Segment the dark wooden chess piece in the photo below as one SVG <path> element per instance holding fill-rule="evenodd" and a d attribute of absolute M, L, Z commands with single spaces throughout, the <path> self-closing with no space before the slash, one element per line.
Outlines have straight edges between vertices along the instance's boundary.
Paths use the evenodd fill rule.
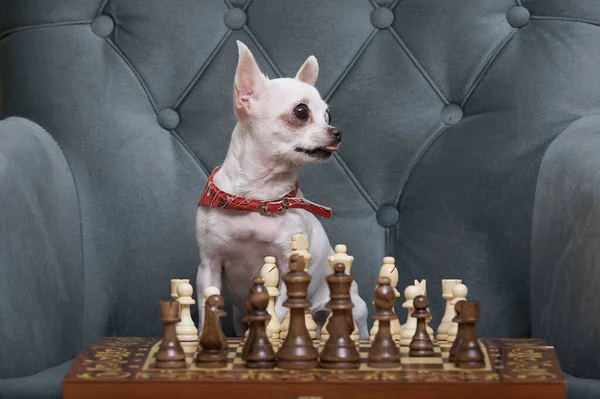
<path fill-rule="evenodd" d="M 184 351 L 177 337 L 176 332 L 175 324 L 180 321 L 179 310 L 179 303 L 174 301 L 159 301 L 160 319 L 164 326 L 163 336 L 162 341 L 156 354 L 156 358 L 155 367 L 172 369 L 181 368 L 186 368 L 185 355 Z"/>
<path fill-rule="evenodd" d="M 413 302 L 415 310 L 412 314 L 413 317 L 417 319 L 417 324 L 416 331 L 409 346 L 409 357 L 431 357 L 435 355 L 433 342 L 431 340 L 426 330 L 427 322 L 427 318 L 431 316 L 427 309 L 429 302 L 428 298 L 420 294 L 419 296 L 415 297 Z"/>
<path fill-rule="evenodd" d="M 275 365 L 275 353 L 266 333 L 266 326 L 271 317 L 267 311 L 269 299 L 269 295 L 262 278 L 256 276 L 253 280 L 253 286 L 249 300 L 251 311 L 250 315 L 247 317 L 250 325 L 249 337 L 251 335 L 254 337 L 250 344 L 246 358 L 246 367 L 251 368 L 273 368 Z"/>
<path fill-rule="evenodd" d="M 461 306 L 461 311 L 459 329 L 462 329 L 462 342 L 456 352 L 456 359 L 455 363 L 457 367 L 470 369 L 481 368 L 485 366 L 485 359 L 482 351 L 480 347 L 476 332 L 476 324 L 479 320 L 480 306 L 480 302 L 474 301 L 465 301 Z"/>
<path fill-rule="evenodd" d="M 244 323 L 248 324 L 247 334 L 244 340 L 244 344 L 243 344 L 241 357 L 243 361 L 246 361 L 248 352 L 250 348 L 251 343 L 254 339 L 254 332 L 249 329 L 249 316 L 252 311 L 252 308 L 250 304 L 250 297 L 245 303 L 245 308 L 246 314 L 243 319 Z M 251 289 L 249 296 L 249 298 L 252 294 L 252 289 Z"/>
<path fill-rule="evenodd" d="M 305 324 L 304 310 L 310 307 L 311 303 L 306 298 L 309 285 L 312 277 L 304 271 L 305 264 L 304 257 L 297 254 L 292 254 L 289 260 L 289 271 L 283 278 L 286 285 L 288 299 L 282 304 L 290 309 L 290 318 L 289 331 L 278 352 L 276 357 L 277 366 L 286 369 L 306 369 L 313 368 L 318 366 L 318 352 L 314 346 Z"/>
<path fill-rule="evenodd" d="M 456 316 L 451 321 L 458 323 L 458 327 L 457 334 L 453 343 L 449 351 L 449 355 L 448 360 L 451 363 L 455 363 L 456 359 L 456 354 L 458 349 L 461 345 L 463 341 L 463 334 L 464 330 L 461 326 L 461 314 L 463 303 L 464 301 L 460 301 L 455 304 L 455 310 Z"/>
<path fill-rule="evenodd" d="M 341 263 L 334 264 L 334 274 L 326 276 L 326 281 L 329 287 L 331 300 L 325 306 L 332 311 L 332 315 L 328 324 L 327 330 L 329 333 L 329 338 L 326 342 L 320 356 L 320 366 L 324 368 L 349 369 L 358 368 L 360 365 L 360 356 L 355 344 L 349 336 L 354 328 L 354 324 L 353 319 L 348 317 L 349 313 L 354 306 L 351 301 L 350 290 L 351 285 L 354 279 L 351 275 L 345 274 L 345 266 Z"/>
<path fill-rule="evenodd" d="M 195 361 L 197 366 L 205 368 L 221 368 L 227 366 L 227 352 L 228 347 L 227 340 L 222 330 L 220 319 L 227 315 L 222 309 L 224 305 L 224 298 L 219 295 L 211 295 L 205 302 L 205 314 L 203 330 L 200 337 L 198 350 L 195 356 Z"/>
<path fill-rule="evenodd" d="M 395 302 L 395 294 L 393 289 L 390 285 L 391 281 L 388 277 L 378 277 L 378 284 L 375 290 L 374 299 L 374 304 L 376 308 L 376 313 L 371 317 L 378 321 L 378 330 L 375 336 L 368 354 L 368 366 L 376 368 L 391 368 L 400 366 L 400 352 L 393 338 L 390 328 L 390 321 L 397 317 L 392 310 Z"/>

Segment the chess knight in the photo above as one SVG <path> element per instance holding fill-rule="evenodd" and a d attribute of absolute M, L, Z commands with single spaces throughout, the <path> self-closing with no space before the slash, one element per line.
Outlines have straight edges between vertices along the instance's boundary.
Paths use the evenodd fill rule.
<path fill-rule="evenodd" d="M 307 250 L 312 255 L 307 270 L 312 277 L 307 298 L 311 304 L 310 310 L 321 329 L 329 311 L 325 307 L 330 297 L 325 277 L 331 273 L 328 258 L 334 254 L 325 231 L 316 217 L 331 217 L 331 210 L 304 199 L 297 180 L 299 168 L 306 163 L 323 163 L 337 151 L 342 138 L 342 132 L 331 124 L 328 107 L 315 87 L 319 68 L 316 58 L 312 56 L 302 65 L 294 78 L 269 79 L 262 74 L 250 50 L 238 40 L 239 58 L 233 86 L 234 108 L 237 119 L 225 160 L 209 177 L 200 201 L 197 213 L 197 237 L 201 260 L 197 275 L 197 293 L 202 293 L 206 287 L 214 286 L 220 289 L 223 276 L 233 297 L 234 307 L 233 319 L 236 335 L 243 335 L 242 311 L 252 285 L 252 278 L 258 276 L 265 256 L 274 256 L 281 276 L 288 272 L 286 255 L 290 250 L 290 237 L 301 233 L 308 237 Z M 355 283 L 351 289 L 354 318 L 362 338 L 368 337 L 367 324 L 367 308 L 364 300 L 359 297 L 358 287 Z M 284 320 L 287 310 L 281 305 L 287 298 L 285 285 L 279 282 L 280 297 L 274 307 L 279 319 Z M 203 308 L 199 306 L 201 325 L 204 319 Z"/>

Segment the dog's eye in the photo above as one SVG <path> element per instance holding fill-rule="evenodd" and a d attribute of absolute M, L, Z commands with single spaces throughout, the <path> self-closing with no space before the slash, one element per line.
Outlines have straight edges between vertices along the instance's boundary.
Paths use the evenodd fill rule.
<path fill-rule="evenodd" d="M 293 112 L 298 119 L 305 121 L 309 118 L 309 111 L 308 107 L 304 104 L 300 104 L 295 107 Z"/>
<path fill-rule="evenodd" d="M 331 120 L 331 116 L 329 110 L 326 110 L 325 113 L 325 122 L 329 125 Z"/>

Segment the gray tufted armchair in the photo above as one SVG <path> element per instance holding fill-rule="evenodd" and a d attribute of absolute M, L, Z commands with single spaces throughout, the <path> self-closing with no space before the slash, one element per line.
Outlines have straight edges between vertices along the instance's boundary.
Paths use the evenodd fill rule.
<path fill-rule="evenodd" d="M 292 76 L 309 54 L 316 55 L 322 68 L 317 87 L 330 105 L 335 123 L 346 132 L 339 155 L 325 165 L 304 168 L 300 181 L 308 198 L 333 207 L 334 217 L 323 222 L 332 243 L 345 243 L 356 259 L 353 270 L 365 299 L 370 297 L 383 256 L 395 255 L 400 273 L 400 290 L 415 278 L 426 278 L 435 321 L 442 317 L 441 278 L 462 278 L 469 288 L 469 298 L 483 301 L 479 335 L 491 337 L 543 337 L 556 347 L 564 371 L 578 377 L 567 380 L 570 398 L 600 397 L 600 296 L 600 115 L 600 2 L 593 0 L 302 0 L 182 0 L 175 2 L 152 0 L 0 0 L 0 72 L 3 119 L 0 123 L 0 398 L 60 397 L 60 380 L 80 347 L 106 335 L 159 335 L 157 300 L 167 297 L 169 278 L 194 278 L 199 259 L 194 234 L 196 204 L 209 172 L 223 160 L 234 123 L 231 99 L 232 81 L 237 59 L 235 40 L 246 42 L 269 77 Z"/>

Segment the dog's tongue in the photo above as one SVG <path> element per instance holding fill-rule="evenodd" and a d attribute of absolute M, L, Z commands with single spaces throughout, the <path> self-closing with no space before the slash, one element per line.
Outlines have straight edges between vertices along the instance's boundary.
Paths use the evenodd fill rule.
<path fill-rule="evenodd" d="M 338 149 L 338 147 L 336 146 L 327 146 L 322 149 L 329 152 L 333 152 L 332 153 L 337 151 Z"/>

